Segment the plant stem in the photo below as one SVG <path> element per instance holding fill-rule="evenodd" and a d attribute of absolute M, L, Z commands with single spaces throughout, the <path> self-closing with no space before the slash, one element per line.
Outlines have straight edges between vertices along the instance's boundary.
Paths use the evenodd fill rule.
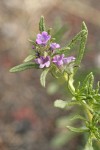
<path fill-rule="evenodd" d="M 87 104 L 86 103 L 82 103 L 83 107 L 85 110 L 86 111 L 84 111 L 87 118 L 89 122 L 91 122 L 93 117 L 93 116 L 90 111 Z M 91 138 L 90 134 L 87 142 L 85 146 L 85 149 L 83 150 L 93 150 L 92 143 L 92 136 Z"/>
<path fill-rule="evenodd" d="M 73 83 L 74 82 L 73 78 L 73 74 L 69 75 L 66 73 L 64 76 L 65 81 L 68 82 L 68 87 L 72 95 L 75 95 L 75 89 Z"/>
<path fill-rule="evenodd" d="M 89 121 L 90 123 L 92 120 L 93 116 L 90 111 L 91 111 L 89 106 L 84 102 L 86 101 L 84 101 L 81 103 L 83 107 L 84 110 L 85 108 L 85 113 L 87 118 Z"/>
<path fill-rule="evenodd" d="M 92 146 L 92 139 L 90 137 L 87 142 L 84 150 L 94 150 Z"/>

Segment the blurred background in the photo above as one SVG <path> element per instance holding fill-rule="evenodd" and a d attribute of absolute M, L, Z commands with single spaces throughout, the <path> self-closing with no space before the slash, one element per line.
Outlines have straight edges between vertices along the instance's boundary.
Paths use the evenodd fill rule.
<path fill-rule="evenodd" d="M 95 77 L 95 81 L 100 80 L 100 1 L 98 0 L 55 0 L 0 0 L 0 150 L 67 150 L 82 150 L 82 147 L 85 145 L 86 139 L 85 135 L 77 134 L 75 135 L 67 130 L 66 126 L 70 124 L 77 124 L 81 125 L 81 123 L 79 122 L 70 121 L 71 117 L 76 113 L 79 113 L 81 110 L 77 108 L 71 108 L 64 111 L 54 108 L 53 104 L 54 100 L 60 98 L 65 100 L 70 99 L 70 95 L 66 92 L 66 85 L 63 84 L 63 81 L 59 81 L 54 80 L 51 76 L 48 77 L 47 82 L 47 88 L 42 88 L 39 81 L 39 78 L 41 71 L 32 70 L 28 70 L 24 72 L 13 74 L 9 73 L 9 69 L 14 66 L 20 64 L 29 53 L 31 49 L 31 45 L 28 41 L 29 38 L 35 37 L 38 32 L 38 23 L 41 15 L 44 15 L 47 27 L 52 27 L 58 42 L 63 46 L 78 32 L 80 31 L 81 25 L 83 20 L 85 21 L 88 27 L 89 33 L 86 51 L 82 64 L 76 78 L 81 81 L 88 72 L 93 71 Z M 94 142 L 95 150 L 99 150 L 100 145 Z"/>

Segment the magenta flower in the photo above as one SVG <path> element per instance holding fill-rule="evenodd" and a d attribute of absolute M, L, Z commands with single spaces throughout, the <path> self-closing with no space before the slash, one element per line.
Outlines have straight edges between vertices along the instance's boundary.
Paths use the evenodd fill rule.
<path fill-rule="evenodd" d="M 38 65 L 39 63 L 39 68 L 49 67 L 50 65 L 50 56 L 45 56 L 47 57 L 41 56 L 40 57 L 35 59 L 35 61 Z"/>
<path fill-rule="evenodd" d="M 63 62 L 64 64 L 68 64 L 73 61 L 75 61 L 75 57 L 71 56 L 69 57 L 67 57 L 63 58 Z"/>
<path fill-rule="evenodd" d="M 63 65 L 64 54 L 60 55 L 57 55 L 53 57 L 52 62 L 53 62 L 59 67 Z"/>
<path fill-rule="evenodd" d="M 44 30 L 41 34 L 37 34 L 36 44 L 37 42 L 37 44 L 45 46 L 47 43 L 49 39 L 50 41 L 51 36 L 45 31 Z"/>
<path fill-rule="evenodd" d="M 60 48 L 60 45 L 56 43 L 51 43 L 50 45 L 50 49 L 53 50 L 58 49 L 56 48 Z"/>

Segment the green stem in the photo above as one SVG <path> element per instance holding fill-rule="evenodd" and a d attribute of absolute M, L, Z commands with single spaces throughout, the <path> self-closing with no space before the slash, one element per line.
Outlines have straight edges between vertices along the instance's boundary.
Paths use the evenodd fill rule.
<path fill-rule="evenodd" d="M 87 142 L 84 150 L 94 150 L 92 145 L 92 141 L 90 137 Z"/>
<path fill-rule="evenodd" d="M 92 120 L 93 116 L 91 112 L 92 111 L 88 105 L 83 101 L 81 102 L 83 103 L 81 103 L 83 107 L 83 108 L 85 111 L 86 116 L 90 123 Z"/>
<path fill-rule="evenodd" d="M 93 116 L 90 111 L 86 103 L 82 103 L 84 110 L 85 108 L 85 113 L 88 120 L 90 123 L 92 120 Z M 85 146 L 85 149 L 83 150 L 93 150 L 92 143 L 92 139 L 90 135 L 89 136 L 88 140 Z"/>
<path fill-rule="evenodd" d="M 65 82 L 66 80 L 68 83 L 68 87 L 72 95 L 75 95 L 75 89 L 73 83 L 74 82 L 73 78 L 73 74 L 69 75 L 67 73 L 65 74 L 64 75 Z"/>
<path fill-rule="evenodd" d="M 73 84 L 74 80 L 73 79 L 73 75 L 68 76 L 69 79 L 68 80 L 68 87 L 69 89 L 73 96 L 74 94 L 75 96 L 75 89 Z"/>

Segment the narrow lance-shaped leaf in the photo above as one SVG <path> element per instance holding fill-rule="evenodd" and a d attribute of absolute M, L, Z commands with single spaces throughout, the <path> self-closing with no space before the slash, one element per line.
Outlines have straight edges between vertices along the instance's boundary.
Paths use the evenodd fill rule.
<path fill-rule="evenodd" d="M 80 103 L 77 101 L 73 101 L 69 102 L 58 99 L 59 100 L 55 100 L 54 105 L 56 107 L 63 109 L 69 106 L 78 105 Z"/>
<path fill-rule="evenodd" d="M 45 87 L 46 78 L 47 74 L 50 70 L 50 68 L 46 68 L 48 69 L 45 69 L 42 73 L 40 77 L 40 82 L 43 87 Z"/>
<path fill-rule="evenodd" d="M 52 28 L 49 28 L 48 30 L 48 34 L 51 35 Z"/>
<path fill-rule="evenodd" d="M 83 57 L 84 51 L 85 51 L 85 47 L 87 39 L 87 37 L 88 33 L 87 28 L 84 22 L 83 21 L 82 28 L 81 38 L 80 45 L 79 52 L 75 62 L 76 65 L 79 66 Z M 75 70 L 75 72 L 79 69 L 76 67 Z"/>
<path fill-rule="evenodd" d="M 56 100 L 54 103 L 54 106 L 60 108 L 65 108 L 67 106 L 67 102 L 59 99 L 60 100 Z"/>
<path fill-rule="evenodd" d="M 36 56 L 32 55 L 29 55 L 29 56 L 25 58 L 24 62 L 28 62 L 34 59 Z"/>
<path fill-rule="evenodd" d="M 70 49 L 70 47 L 66 46 L 68 47 L 64 47 L 60 49 L 56 50 L 55 54 L 52 56 L 59 54 L 66 54 L 64 55 L 68 54 L 68 53 Z"/>
<path fill-rule="evenodd" d="M 90 93 L 92 92 L 93 94 L 93 90 L 94 78 L 93 74 L 91 74 L 91 76 L 88 82 L 88 86 L 89 88 L 88 89 Z"/>
<path fill-rule="evenodd" d="M 96 93 L 97 95 L 100 90 L 100 81 L 98 81 L 96 88 Z"/>
<path fill-rule="evenodd" d="M 76 133 L 84 132 L 88 132 L 89 131 L 88 128 L 84 127 L 85 128 L 77 128 L 70 126 L 66 126 L 67 128 L 73 132 L 78 132 Z"/>
<path fill-rule="evenodd" d="M 77 41 L 80 41 L 82 37 L 82 35 L 84 31 L 83 30 L 79 32 L 71 41 L 67 46 L 68 47 L 71 49 L 73 48 Z"/>
<path fill-rule="evenodd" d="M 51 70 L 52 77 L 53 75 L 55 78 L 59 78 L 63 76 L 62 72 L 54 65 L 52 65 Z"/>
<path fill-rule="evenodd" d="M 82 116 L 80 115 L 75 115 L 73 118 L 70 119 L 72 120 L 80 119 L 85 121 L 87 120 Z"/>
<path fill-rule="evenodd" d="M 14 73 L 17 72 L 23 71 L 27 69 L 38 68 L 38 65 L 32 62 L 27 62 L 29 63 L 24 63 L 14 67 L 10 69 L 10 72 Z"/>
<path fill-rule="evenodd" d="M 41 16 L 39 24 L 39 31 L 42 32 L 46 30 L 45 27 L 44 17 L 42 16 Z"/>
<path fill-rule="evenodd" d="M 87 85 L 87 89 L 90 83 L 88 82 L 93 79 L 93 73 L 92 72 L 88 74 L 84 80 L 81 88 L 80 91 L 84 90 Z"/>

